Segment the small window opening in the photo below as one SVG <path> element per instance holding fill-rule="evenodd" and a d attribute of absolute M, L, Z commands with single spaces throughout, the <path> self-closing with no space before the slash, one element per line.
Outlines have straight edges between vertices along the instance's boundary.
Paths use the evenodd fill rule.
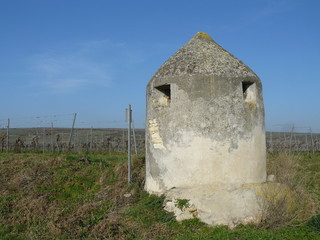
<path fill-rule="evenodd" d="M 171 93 L 170 84 L 165 84 L 167 85 L 163 85 L 156 87 L 155 88 L 161 92 L 170 100 L 171 98 Z"/>
<path fill-rule="evenodd" d="M 245 101 L 246 102 L 250 102 L 255 103 L 256 101 L 256 86 L 254 82 L 244 81 L 242 83 L 242 87 L 243 97 Z"/>

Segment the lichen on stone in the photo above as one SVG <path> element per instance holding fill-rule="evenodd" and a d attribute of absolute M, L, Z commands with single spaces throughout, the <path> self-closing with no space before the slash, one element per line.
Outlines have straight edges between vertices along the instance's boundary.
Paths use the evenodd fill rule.
<path fill-rule="evenodd" d="M 250 107 L 255 107 L 256 105 L 256 103 L 254 102 L 248 101 L 250 102 L 246 102 L 246 104 Z"/>
<path fill-rule="evenodd" d="M 203 32 L 199 32 L 194 36 L 208 40 L 212 42 L 213 42 L 213 39 L 207 34 Z"/>

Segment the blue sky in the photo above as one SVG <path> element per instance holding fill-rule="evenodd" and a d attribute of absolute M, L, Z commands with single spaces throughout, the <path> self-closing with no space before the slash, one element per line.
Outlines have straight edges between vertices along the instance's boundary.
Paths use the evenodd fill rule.
<path fill-rule="evenodd" d="M 145 89 L 149 80 L 160 66 L 195 34 L 200 31 L 208 33 L 215 41 L 250 67 L 262 79 L 266 117 L 266 126 L 268 130 L 276 129 L 276 124 L 294 124 L 298 126 L 310 126 L 315 129 L 320 129 L 319 93 L 320 89 L 320 13 L 320 1 L 314 0 L 241 0 L 209 1 L 204 0 L 190 1 L 170 0 L 155 1 L 71 0 L 28 0 L 0 0 L 0 82 L 1 86 L 0 119 L 11 118 L 13 123 L 15 119 L 20 119 L 59 114 L 66 114 L 70 120 L 74 111 L 78 113 L 77 126 L 110 126 L 113 122 L 124 127 L 124 110 L 131 102 L 136 127 L 143 127 L 145 119 Z"/>

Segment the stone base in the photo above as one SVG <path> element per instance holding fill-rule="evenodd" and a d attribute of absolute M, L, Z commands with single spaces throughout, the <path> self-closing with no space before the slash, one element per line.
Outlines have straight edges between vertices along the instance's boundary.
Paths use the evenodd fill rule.
<path fill-rule="evenodd" d="M 272 182 L 267 182 L 265 183 L 257 184 L 229 185 L 221 184 L 200 186 L 193 188 L 175 188 L 170 190 L 166 193 L 165 208 L 168 212 L 174 212 L 177 220 L 179 221 L 196 217 L 200 219 L 203 222 L 213 226 L 218 225 L 226 225 L 232 228 L 240 224 L 257 223 L 261 222 L 264 214 L 266 200 L 270 199 L 279 198 L 292 193 L 286 185 Z"/>

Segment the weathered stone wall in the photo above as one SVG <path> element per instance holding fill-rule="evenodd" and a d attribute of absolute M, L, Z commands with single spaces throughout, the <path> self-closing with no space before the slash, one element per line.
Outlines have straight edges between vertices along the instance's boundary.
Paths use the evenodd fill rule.
<path fill-rule="evenodd" d="M 146 149 L 147 175 L 145 189 L 150 192 L 162 193 L 171 188 L 176 187 L 184 188 L 217 183 L 258 183 L 266 181 L 265 157 L 266 159 L 263 98 L 260 79 L 244 64 L 223 49 L 204 33 L 199 33 L 162 66 L 150 81 L 147 87 Z"/>

